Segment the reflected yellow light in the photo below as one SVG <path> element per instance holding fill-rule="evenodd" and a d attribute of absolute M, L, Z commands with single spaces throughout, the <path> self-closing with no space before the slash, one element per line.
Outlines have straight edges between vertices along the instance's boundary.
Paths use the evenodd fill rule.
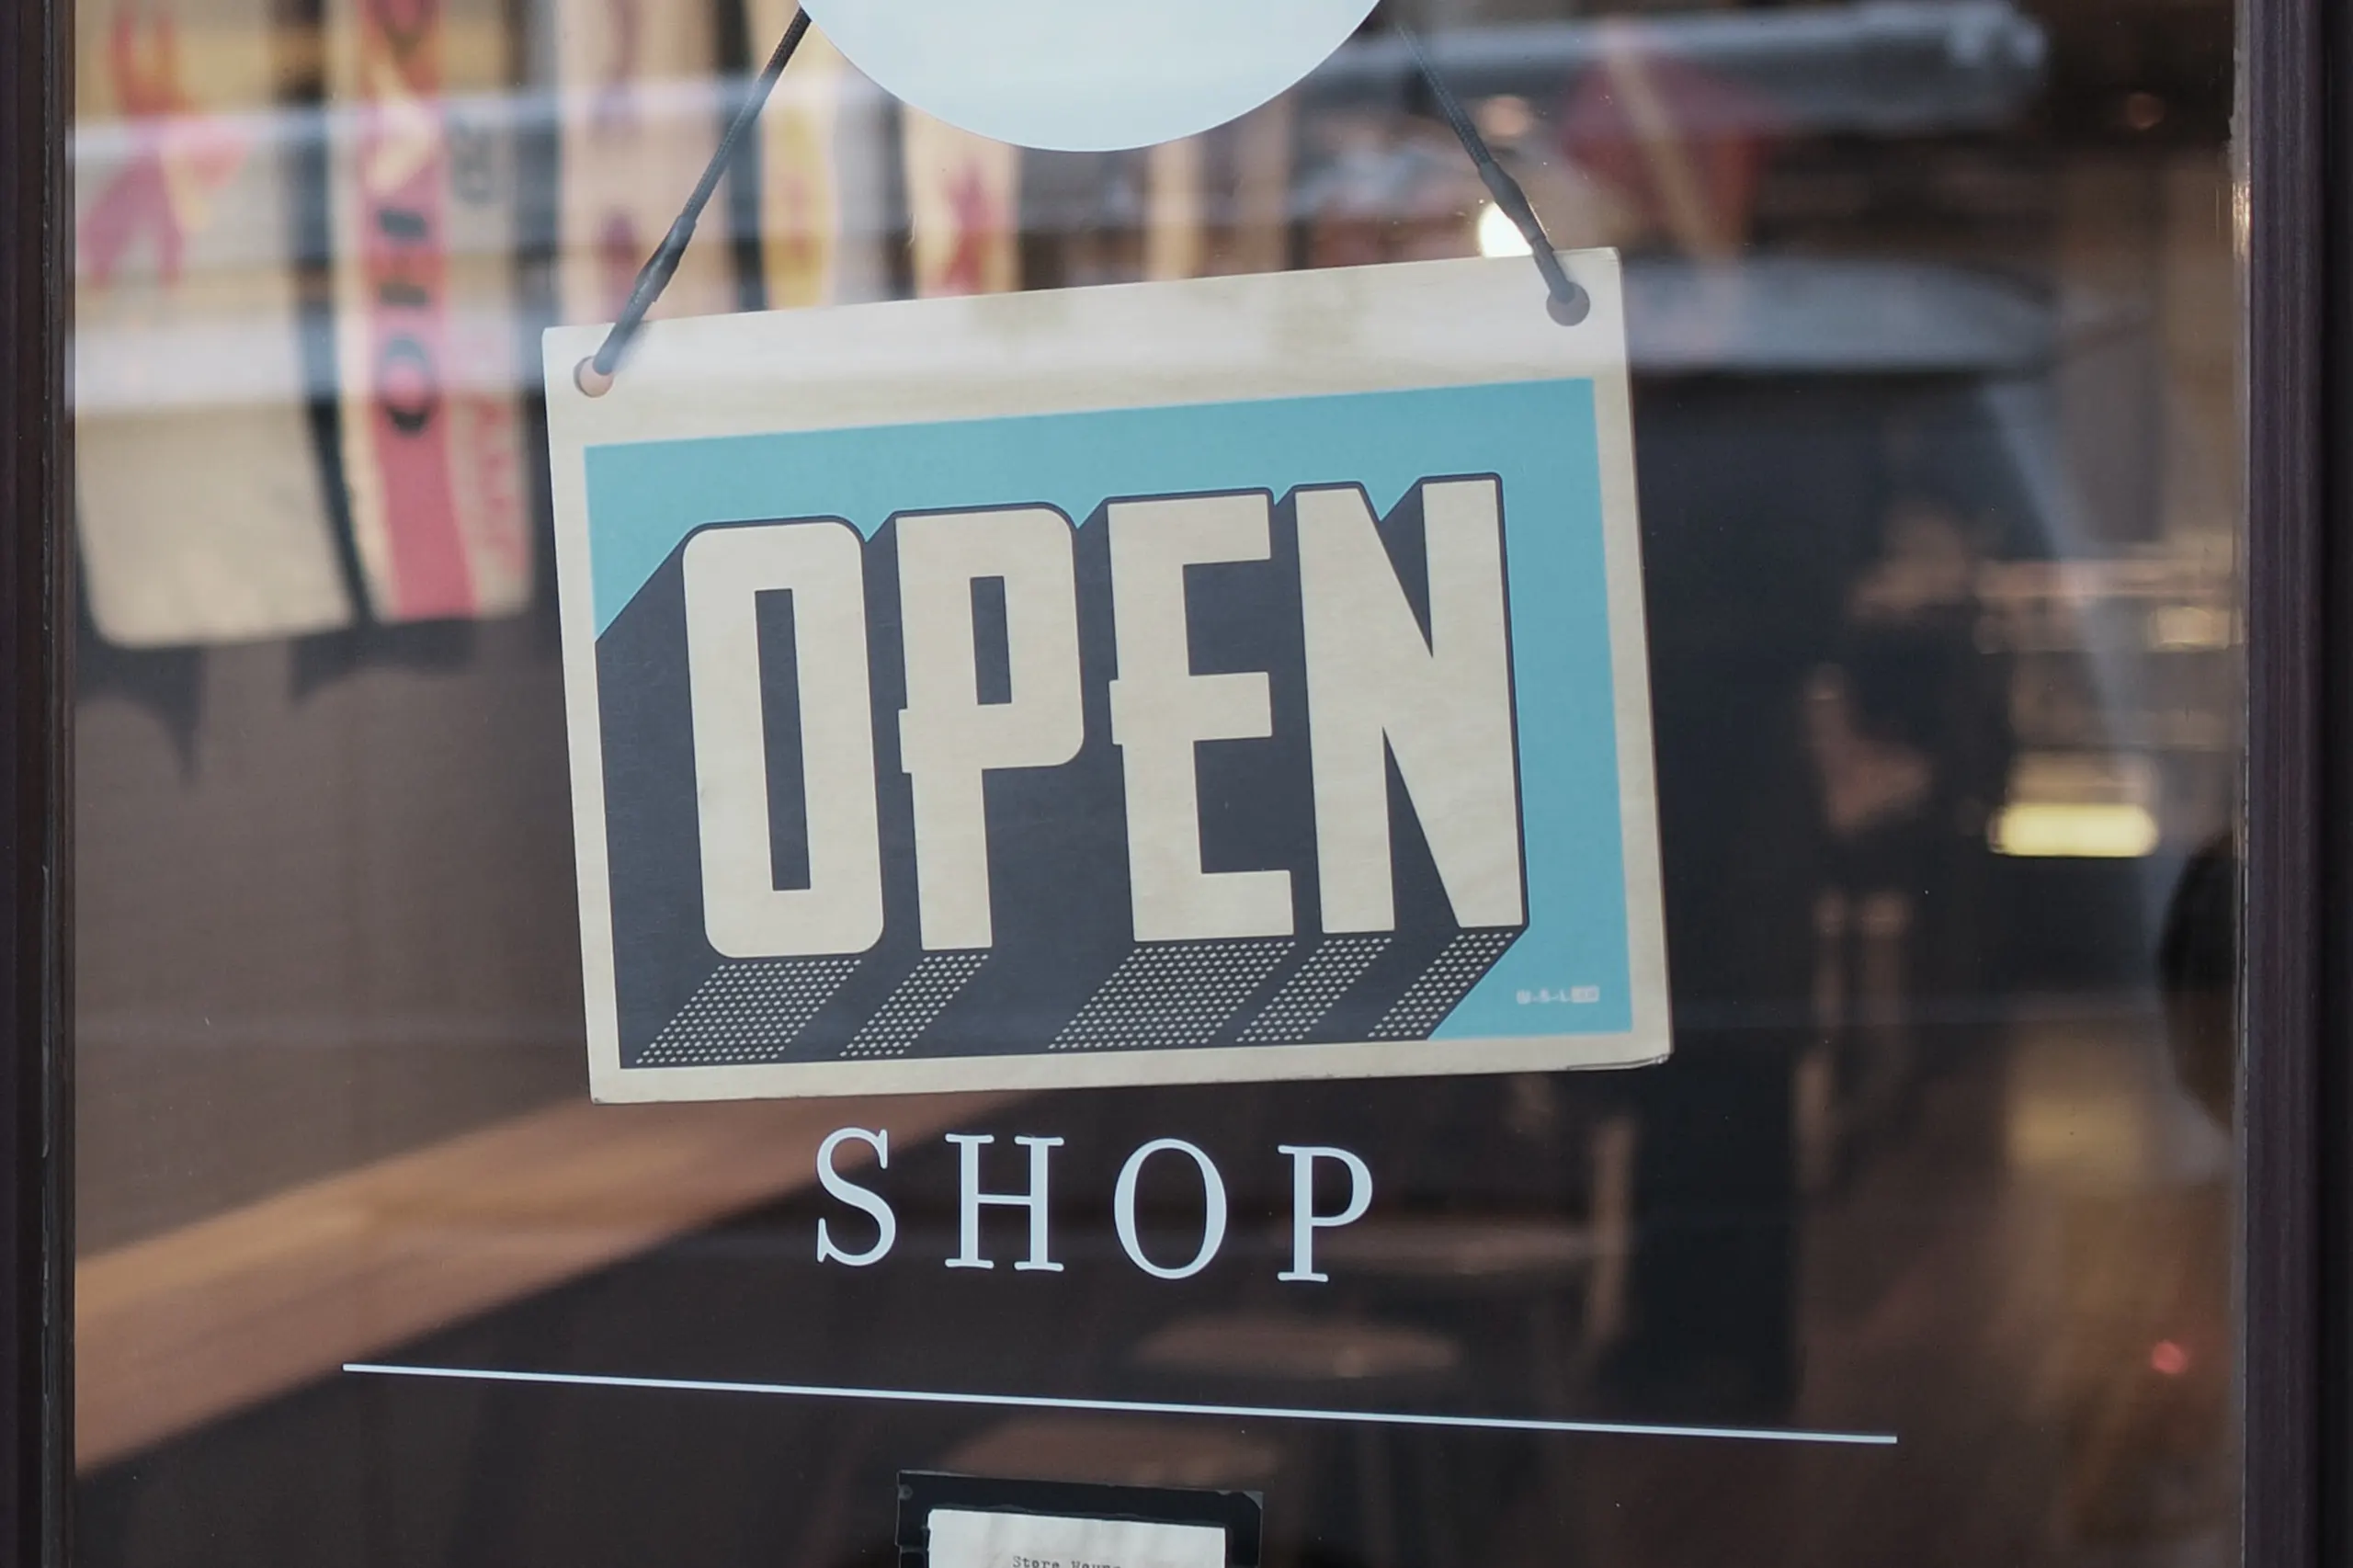
<path fill-rule="evenodd" d="M 1527 256 L 1531 254 L 1530 246 L 1508 215 L 1498 206 L 1491 202 L 1482 208 L 1476 225 L 1476 238 L 1480 254 L 1486 257 Z"/>
<path fill-rule="evenodd" d="M 2168 651 L 2202 651 L 2225 649 L 2231 645 L 2234 631 L 2233 618 L 2225 609 L 2194 605 L 2162 606 L 2150 612 L 2150 645 Z"/>
<path fill-rule="evenodd" d="M 2001 855 L 2029 858 L 2131 858 L 2149 855 L 2156 848 L 2160 835 L 2157 823 L 2148 809 L 2136 803 L 2063 802 L 2018 802 L 2004 807 L 1995 818 L 1989 835 L 1993 848 Z"/>

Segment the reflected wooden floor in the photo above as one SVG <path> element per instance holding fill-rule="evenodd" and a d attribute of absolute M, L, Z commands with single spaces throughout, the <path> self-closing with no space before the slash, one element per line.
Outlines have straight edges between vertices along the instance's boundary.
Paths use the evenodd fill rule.
<path fill-rule="evenodd" d="M 2051 1104 L 2047 1040 L 2025 1030 L 1930 1083 L 1905 1125 L 1879 1139 L 1851 1179 L 1814 1206 L 1804 1229 L 1801 1426 L 1898 1430 L 1901 1449 L 1861 1463 L 1816 1454 L 1621 1445 L 1589 1456 L 1571 1498 L 1530 1497 L 1512 1522 L 1503 1562 L 1552 1563 L 1546 1542 L 1580 1539 L 1579 1560 L 1603 1563 L 2223 1564 L 2234 1560 L 2229 1420 L 2229 1187 L 2211 1164 L 2222 1149 L 2216 1133 L 2188 1171 L 2165 1172 L 2172 1096 L 2143 1074 L 2154 1049 L 2143 1025 L 2077 1024 L 2057 1031 L 2060 1051 L 2107 1071 L 2110 1081 Z M 2140 1119 L 2130 1151 L 2118 1150 L 2118 1120 Z M 1663 1509 L 1648 1500 L 1678 1494 L 1692 1506 Z"/>
<path fill-rule="evenodd" d="M 1115 1471 L 1267 1488 L 1271 1568 L 1479 1563 L 1484 1568 L 2004 1564 L 2214 1568 L 2230 1562 L 2226 1213 L 2220 1135 L 2181 1119 L 2149 1018 L 2115 1015 L 2011 1027 L 1951 1051 L 1905 1109 L 1802 1215 L 1794 1426 L 1898 1432 L 1894 1450 L 1637 1438 L 1404 1437 L 1371 1451 L 1349 1434 L 1265 1422 L 1120 1423 L 1011 1421 L 1001 1414 L 712 1395 L 319 1381 L 105 1466 L 85 1483 L 82 1560 L 92 1568 L 301 1561 L 310 1568 L 552 1562 L 585 1568 L 656 1561 L 857 1568 L 887 1564 L 893 1472 L 952 1462 Z M 807 1245 L 816 1205 L 800 1193 L 602 1268 L 577 1252 L 563 1283 L 407 1341 L 400 1358 L 442 1363 L 1178 1398 L 1194 1390 L 1137 1352 L 1166 1325 L 1264 1303 L 1282 1242 L 1239 1194 L 1230 1270 L 1174 1286 L 1144 1279 L 1119 1258 L 1082 1167 L 1056 1231 L 1065 1275 L 942 1270 L 955 1221 L 936 1204 L 903 1209 L 902 1255 L 888 1267 L 812 1276 Z M 733 1149 L 708 1152 L 714 1175 L 749 1159 L 806 1165 L 808 1142 L 843 1118 L 841 1105 L 750 1108 Z M 1370 1304 L 1425 1319 L 1508 1375 L 1517 1351 L 1458 1303 L 1420 1307 L 1404 1294 Z M 910 1191 L 950 1199 L 954 1153 L 900 1133 L 891 1174 Z M 1576 1395 L 1579 1414 L 1657 1419 L 1597 1383 Z M 1494 1405 L 1508 1384 L 1467 1384 L 1429 1395 Z M 1189 1102 L 1154 1097 L 1126 1108 L 1158 1127 Z M 1114 1165 L 1136 1139 L 1123 1124 L 1097 1131 Z M 585 1158 L 568 1180 L 617 1182 Z M 1072 1126 L 1074 1162 L 1091 1141 Z"/>
<path fill-rule="evenodd" d="M 553 1108 L 319 1182 L 80 1262 L 75 1272 L 75 1442 L 77 1467 L 92 1468 L 333 1373 L 340 1365 L 563 1283 L 812 1183 L 817 1142 L 841 1124 L 892 1125 L 906 1138 L 927 1137 L 1003 1097 L 951 1095 L 916 1099 Z"/>

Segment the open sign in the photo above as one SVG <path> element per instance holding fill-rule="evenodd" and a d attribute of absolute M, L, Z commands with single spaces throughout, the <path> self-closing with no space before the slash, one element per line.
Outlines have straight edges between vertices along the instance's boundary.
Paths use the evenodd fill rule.
<path fill-rule="evenodd" d="M 628 440 L 589 439 L 615 407 L 553 394 L 592 1025 L 600 1092 L 635 1096 L 1479 1070 L 1642 1060 L 1663 1053 L 1665 1018 L 1631 517 L 1610 503 L 1605 405 L 1624 396 L 1611 335 L 1540 322 L 1551 373 L 1428 387 L 1362 389 L 1346 354 L 1291 356 L 1281 397 L 1250 397 L 1253 369 L 1235 367 L 1236 400 L 1086 405 L 1009 416 L 854 423 L 812 389 L 855 367 L 807 340 L 812 324 L 866 318 L 865 353 L 894 363 L 893 337 L 954 357 L 958 334 L 1089 338 L 1083 319 L 1034 327 L 1016 300 L 733 319 L 722 338 L 676 323 L 631 368 Z M 733 354 L 759 334 L 791 390 L 738 416 Z M 1328 281 L 1267 278 L 1217 285 L 1252 306 Z M 1063 295 L 1081 319 L 1113 296 L 1198 297 L 1196 285 Z M 1460 283 L 1495 272 L 1449 265 L 1355 275 Z M 697 440 L 693 404 L 715 397 L 730 408 Z M 660 389 L 701 360 L 700 392 Z M 916 377 L 898 410 L 942 391 Z"/>

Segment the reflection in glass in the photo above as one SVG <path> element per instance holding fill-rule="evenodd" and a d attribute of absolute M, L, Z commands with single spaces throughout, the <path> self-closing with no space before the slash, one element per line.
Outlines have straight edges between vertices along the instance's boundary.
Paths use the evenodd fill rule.
<path fill-rule="evenodd" d="M 78 921 L 80 1551 L 87 1562 L 884 1562 L 898 1468 L 1263 1489 L 1272 1562 L 2225 1562 L 2232 1555 L 2229 1149 L 2240 617 L 2227 6 L 2045 0 L 1576 11 L 1554 0 L 1444 0 L 1415 23 L 1560 244 L 1626 254 L 1677 1056 L 1643 1073 L 870 1102 L 596 1108 L 586 1104 L 535 335 L 611 313 L 790 12 L 765 0 L 81 0 L 77 15 Z M 1022 153 L 901 108 L 813 37 L 661 307 L 690 314 L 1516 252 L 1517 244 L 1380 15 L 1301 85 L 1226 127 L 1136 153 Z M 1057 1395 L 1897 1433 L 1893 1451 L 567 1389 L 395 1385 L 337 1371 L 354 1359 Z M 947 1131 L 1062 1135 L 1061 1276 L 954 1271 L 957 1171 Z M 1156 1281 L 1121 1261 L 1107 1203 L 1120 1159 L 1159 1136 L 1209 1149 L 1231 1186 L 1233 1240 L 1198 1278 Z M 870 1270 L 814 1262 L 816 1145 L 847 1125 L 891 1128 L 898 1253 Z M 1282 1285 L 1290 1142 L 1363 1149 L 1381 1174 L 1371 1213 L 1326 1243 L 1327 1291 Z M 1182 1257 L 1199 1198 L 1145 1185 L 1146 1244 Z"/>

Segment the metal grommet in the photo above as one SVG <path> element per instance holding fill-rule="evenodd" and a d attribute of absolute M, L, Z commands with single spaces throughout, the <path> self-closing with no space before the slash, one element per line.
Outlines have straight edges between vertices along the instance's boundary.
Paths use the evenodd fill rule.
<path fill-rule="evenodd" d="M 581 359 L 576 366 L 573 377 L 575 386 L 584 395 L 593 398 L 602 397 L 613 386 L 615 379 L 613 373 L 597 370 L 593 356 Z"/>
<path fill-rule="evenodd" d="M 1546 304 L 1547 312 L 1555 323 L 1564 326 L 1574 326 L 1586 319 L 1590 312 L 1591 301 L 1588 292 L 1583 287 L 1572 284 L 1570 293 L 1565 297 L 1548 293 Z"/>

